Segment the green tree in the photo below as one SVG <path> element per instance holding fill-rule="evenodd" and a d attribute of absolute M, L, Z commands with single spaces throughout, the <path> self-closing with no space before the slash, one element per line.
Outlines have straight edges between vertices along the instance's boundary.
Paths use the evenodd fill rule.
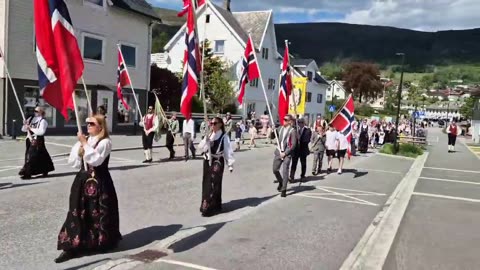
<path fill-rule="evenodd" d="M 157 36 L 155 36 L 152 40 L 152 53 L 156 53 L 163 52 L 163 49 L 164 47 L 168 42 L 170 38 L 170 37 L 167 32 L 162 32 Z"/>
<path fill-rule="evenodd" d="M 321 68 L 320 66 L 320 71 L 322 75 L 323 75 L 330 80 L 338 80 L 342 79 L 342 75 L 343 71 L 342 66 L 339 64 L 334 63 L 330 62 L 326 62 Z"/>
<path fill-rule="evenodd" d="M 434 84 L 434 76 L 432 75 L 426 75 L 421 78 L 420 83 L 419 85 L 421 89 L 428 90 L 432 89 L 431 88 Z"/>
<path fill-rule="evenodd" d="M 362 102 L 363 98 L 377 98 L 383 94 L 383 86 L 380 79 L 380 71 L 377 65 L 370 63 L 356 62 L 348 64 L 344 67 L 343 80 L 345 81 L 344 86 L 347 91 L 353 90 L 354 97 L 357 97 L 360 103 Z"/>
<path fill-rule="evenodd" d="M 473 111 L 476 101 L 477 103 L 477 98 L 473 97 L 470 97 L 466 99 L 464 104 L 460 109 L 460 113 L 469 119 L 472 119 L 473 115 Z"/>

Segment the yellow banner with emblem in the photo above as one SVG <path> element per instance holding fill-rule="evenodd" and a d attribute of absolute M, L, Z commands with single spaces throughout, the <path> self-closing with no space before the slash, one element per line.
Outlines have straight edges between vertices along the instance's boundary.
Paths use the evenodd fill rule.
<path fill-rule="evenodd" d="M 307 87 L 307 78 L 303 77 L 293 77 L 293 78 L 292 82 L 293 86 L 292 92 L 289 99 L 289 114 L 295 115 L 296 114 L 302 114 L 302 116 L 305 112 L 306 93 Z"/>

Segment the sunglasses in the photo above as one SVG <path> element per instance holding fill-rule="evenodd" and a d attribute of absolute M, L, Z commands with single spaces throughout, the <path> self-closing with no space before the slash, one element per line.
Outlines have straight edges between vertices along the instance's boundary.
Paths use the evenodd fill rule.
<path fill-rule="evenodd" d="M 35 113 L 39 113 L 39 110 L 34 110 Z"/>
<path fill-rule="evenodd" d="M 218 122 L 211 122 L 212 125 L 216 125 L 220 123 Z"/>
<path fill-rule="evenodd" d="M 96 126 L 96 123 L 94 122 L 87 122 L 87 126 Z"/>

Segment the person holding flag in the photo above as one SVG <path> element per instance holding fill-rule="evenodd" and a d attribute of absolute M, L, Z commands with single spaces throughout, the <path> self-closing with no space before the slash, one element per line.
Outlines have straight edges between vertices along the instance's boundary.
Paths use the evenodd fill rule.
<path fill-rule="evenodd" d="M 353 97 L 351 94 L 346 100 L 342 107 L 333 118 L 330 124 L 333 127 L 337 130 L 339 134 L 338 139 L 338 156 L 340 160 L 341 164 L 339 165 L 343 166 L 342 155 L 345 156 L 344 149 L 347 155 L 349 160 L 351 156 L 351 141 L 353 132 L 353 128 L 352 126 L 355 121 L 354 112 L 355 109 Z M 342 167 L 340 167 L 337 173 L 342 174 Z M 345 138 L 341 137 L 344 136 Z"/>
<path fill-rule="evenodd" d="M 282 121 L 283 125 L 280 129 L 278 133 L 280 142 L 277 148 L 274 153 L 273 168 L 273 172 L 279 184 L 277 188 L 278 192 L 281 192 L 281 197 L 286 197 L 287 186 L 289 178 L 290 164 L 294 153 L 297 147 L 297 142 L 298 142 L 296 130 L 292 126 L 295 119 L 290 115 L 285 115 Z M 280 173 L 280 169 L 282 169 L 282 173 Z"/>
<path fill-rule="evenodd" d="M 174 112 L 168 121 L 168 130 L 166 136 L 166 146 L 169 151 L 170 154 L 169 159 L 171 160 L 175 158 L 174 143 L 175 143 L 176 135 L 180 131 L 179 126 L 179 122 L 177 119 L 177 114 Z"/>
<path fill-rule="evenodd" d="M 143 127 L 142 137 L 142 141 L 145 157 L 144 163 L 152 163 L 152 150 L 154 137 L 158 128 L 159 122 L 157 115 L 154 114 L 153 106 L 149 106 L 147 112 L 144 116 L 140 125 Z"/>

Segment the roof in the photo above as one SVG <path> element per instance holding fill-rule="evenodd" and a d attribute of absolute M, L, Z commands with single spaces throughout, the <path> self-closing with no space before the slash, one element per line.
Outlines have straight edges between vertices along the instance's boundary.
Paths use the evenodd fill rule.
<path fill-rule="evenodd" d="M 327 80 L 322 76 L 320 75 L 322 74 L 316 73 L 315 74 L 314 80 L 318 83 L 321 84 L 327 84 L 327 85 L 329 84 Z"/>
<path fill-rule="evenodd" d="M 246 31 L 244 31 L 242 27 L 236 19 L 231 12 L 224 9 L 219 6 L 214 4 L 210 2 L 211 5 L 218 11 L 219 15 L 223 17 L 228 25 L 229 25 L 232 29 L 245 43 L 246 44 L 248 40 L 248 35 Z"/>
<path fill-rule="evenodd" d="M 292 65 L 295 66 L 307 66 L 311 63 L 315 61 L 312 59 L 305 59 L 293 58 L 291 59 L 290 60 Z"/>
<path fill-rule="evenodd" d="M 152 6 L 144 0 L 111 0 L 114 5 L 118 7 L 138 14 L 146 16 L 152 19 L 159 20 L 161 20 L 160 19 L 157 14 L 154 10 Z"/>
<path fill-rule="evenodd" d="M 236 12 L 232 13 L 232 14 L 243 30 L 247 36 L 249 32 L 251 36 L 256 48 L 259 48 L 262 44 L 263 37 L 266 32 L 271 15 L 273 11 L 252 11 L 250 12 Z"/>

